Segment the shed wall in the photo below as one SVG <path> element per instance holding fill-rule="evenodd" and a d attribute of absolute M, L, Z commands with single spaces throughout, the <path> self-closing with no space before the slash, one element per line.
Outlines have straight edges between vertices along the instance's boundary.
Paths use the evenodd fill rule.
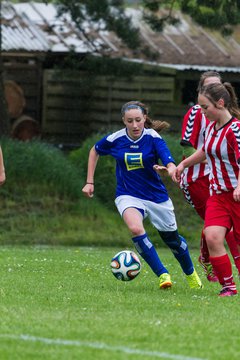
<path fill-rule="evenodd" d="M 45 70 L 43 78 L 43 114 L 42 127 L 43 133 L 49 139 L 54 142 L 79 142 L 93 132 L 110 131 L 122 127 L 120 111 L 123 104 L 131 100 L 138 100 L 143 102 L 150 107 L 150 116 L 155 119 L 164 120 L 170 122 L 172 130 L 176 131 L 180 130 L 182 117 L 187 107 L 179 106 L 174 106 L 175 81 L 174 76 L 152 76 L 150 75 L 134 77 L 130 79 L 119 79 L 109 76 L 97 76 L 93 78 L 83 72 L 79 72 L 74 75 L 68 76 L 63 73 L 57 73 L 53 70 Z"/>

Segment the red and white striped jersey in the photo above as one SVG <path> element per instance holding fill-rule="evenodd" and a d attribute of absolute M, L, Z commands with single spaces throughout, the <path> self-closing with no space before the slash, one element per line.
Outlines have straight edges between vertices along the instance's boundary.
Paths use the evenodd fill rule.
<path fill-rule="evenodd" d="M 182 125 L 182 135 L 180 144 L 185 147 L 191 147 L 197 150 L 203 147 L 204 141 L 204 133 L 206 128 L 210 121 L 202 114 L 200 105 L 195 105 L 191 107 L 184 117 Z M 210 170 L 207 164 L 200 163 L 185 169 L 181 177 L 181 184 L 180 182 L 181 187 L 187 186 L 189 184 L 196 181 L 199 178 L 205 176 L 209 174 Z"/>
<path fill-rule="evenodd" d="M 211 122 L 206 129 L 205 136 L 205 142 L 202 148 L 205 152 L 210 169 L 210 190 L 216 193 L 220 193 L 224 191 L 231 191 L 236 188 L 240 169 L 240 121 L 233 117 L 231 120 L 218 130 L 215 129 L 216 122 Z"/>

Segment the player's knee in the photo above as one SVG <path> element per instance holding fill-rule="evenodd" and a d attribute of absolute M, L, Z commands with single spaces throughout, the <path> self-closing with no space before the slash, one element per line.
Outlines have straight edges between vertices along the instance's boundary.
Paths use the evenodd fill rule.
<path fill-rule="evenodd" d="M 181 236 L 179 235 L 177 229 L 176 231 L 168 232 L 170 231 L 165 232 L 163 231 L 159 231 L 159 233 L 162 239 L 167 246 L 171 249 L 173 253 L 181 253 L 185 252 L 187 248 L 187 244 L 185 239 Z"/>
<path fill-rule="evenodd" d="M 144 228 L 141 226 L 137 224 L 130 224 L 132 225 L 128 225 L 128 227 L 133 237 L 138 236 L 139 236 L 144 232 Z"/>
<path fill-rule="evenodd" d="M 217 245 L 218 248 L 219 244 L 224 243 L 224 237 L 220 235 L 217 231 L 213 231 L 212 230 L 208 231 L 205 231 L 205 234 L 207 245 L 209 249 L 210 250 L 214 249 Z"/>

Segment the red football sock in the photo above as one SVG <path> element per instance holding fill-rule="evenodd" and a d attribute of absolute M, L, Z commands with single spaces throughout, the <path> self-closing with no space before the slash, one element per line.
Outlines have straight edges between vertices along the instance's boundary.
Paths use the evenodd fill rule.
<path fill-rule="evenodd" d="M 236 266 L 239 274 L 240 272 L 240 253 L 238 245 L 234 237 L 233 232 L 234 231 L 230 231 L 226 236 L 226 240 L 230 251 Z"/>
<path fill-rule="evenodd" d="M 237 289 L 233 280 L 232 268 L 230 260 L 228 254 L 226 254 L 221 256 L 215 257 L 210 256 L 210 261 L 213 267 L 214 271 L 218 278 L 221 285 L 224 286 L 233 288 Z"/>

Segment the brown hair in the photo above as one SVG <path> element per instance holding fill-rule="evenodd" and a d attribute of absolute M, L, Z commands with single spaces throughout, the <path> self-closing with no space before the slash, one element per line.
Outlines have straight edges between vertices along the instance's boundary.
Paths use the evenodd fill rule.
<path fill-rule="evenodd" d="M 168 129 L 170 126 L 169 122 L 157 120 L 152 120 L 149 116 L 149 110 L 147 106 L 143 103 L 139 101 L 130 101 L 123 105 L 121 111 L 122 116 L 124 116 L 125 112 L 131 109 L 140 109 L 145 116 L 146 114 L 145 128 L 151 128 L 157 131 L 158 132 L 162 131 L 164 129 Z"/>
<path fill-rule="evenodd" d="M 205 86 L 200 89 L 199 94 L 201 94 L 208 98 L 215 106 L 218 101 L 218 100 L 223 99 L 224 101 L 224 106 L 229 110 L 230 114 L 239 119 L 240 119 L 240 110 L 238 106 L 238 100 L 235 91 L 233 87 L 230 83 L 226 82 L 222 83 L 224 84 L 219 83 L 215 83 Z"/>
<path fill-rule="evenodd" d="M 200 79 L 198 85 L 197 91 L 199 92 L 200 90 L 204 85 L 205 80 L 210 77 L 215 77 L 219 78 L 220 82 L 222 82 L 222 78 L 220 74 L 216 71 L 207 71 L 203 73 L 202 73 L 200 77 Z"/>

